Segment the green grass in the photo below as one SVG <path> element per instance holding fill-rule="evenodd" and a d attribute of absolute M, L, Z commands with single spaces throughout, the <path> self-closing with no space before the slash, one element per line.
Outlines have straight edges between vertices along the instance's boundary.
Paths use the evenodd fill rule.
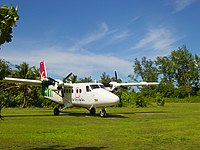
<path fill-rule="evenodd" d="M 153 149 L 179 149 L 183 150 L 192 149 L 200 149 L 200 103 L 171 103 L 166 105 L 163 107 L 158 107 L 153 105 L 146 108 L 108 108 L 108 117 L 104 118 L 100 118 L 98 115 L 92 116 L 88 114 L 87 110 L 74 108 L 65 110 L 60 116 L 52 116 L 52 109 L 35 109 L 37 108 L 21 109 L 17 108 L 13 109 L 2 109 L 2 115 L 4 116 L 4 120 L 0 120 L 0 149 L 4 150 L 7 149 L 18 149 L 33 150 L 38 149 L 42 150 L 57 149 L 82 150 L 83 149 L 93 150 L 108 149 L 119 149 L 123 150 L 130 149 L 146 150 Z"/>

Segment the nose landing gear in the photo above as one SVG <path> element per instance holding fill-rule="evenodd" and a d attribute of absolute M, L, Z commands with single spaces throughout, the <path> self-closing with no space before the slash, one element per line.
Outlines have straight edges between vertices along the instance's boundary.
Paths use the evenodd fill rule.
<path fill-rule="evenodd" d="M 102 109 L 100 112 L 100 117 L 105 117 L 106 115 L 106 110 L 107 109 L 103 108 Z"/>
<path fill-rule="evenodd" d="M 105 117 L 106 115 L 106 110 L 107 109 L 103 108 L 102 109 L 100 112 L 100 117 Z M 91 109 L 89 109 L 91 115 L 92 115 L 96 114 L 96 110 L 93 106 Z"/>

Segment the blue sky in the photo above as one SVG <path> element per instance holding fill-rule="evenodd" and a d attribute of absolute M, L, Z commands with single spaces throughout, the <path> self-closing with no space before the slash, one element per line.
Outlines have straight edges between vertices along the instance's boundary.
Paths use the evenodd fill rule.
<path fill-rule="evenodd" d="M 61 78 L 72 72 L 81 78 L 90 76 L 98 81 L 100 76 L 104 71 L 112 77 L 117 70 L 119 77 L 126 81 L 129 74 L 133 74 L 133 70 L 132 66 L 135 58 L 141 59 L 143 56 L 153 60 L 158 56 L 164 56 L 169 55 L 172 50 L 175 50 L 185 44 L 191 53 L 199 55 L 200 23 L 199 15 L 200 13 L 200 0 L 106 0 L 18 0 L 0 0 L 0 7 L 4 4 L 9 5 L 18 6 L 18 11 L 20 18 L 17 23 L 17 27 L 13 28 L 13 42 L 1 46 L 0 57 L 14 64 L 19 64 L 23 62 L 27 62 L 31 65 L 39 66 L 39 60 L 45 60 L 47 65 L 48 75 L 54 77 Z"/>

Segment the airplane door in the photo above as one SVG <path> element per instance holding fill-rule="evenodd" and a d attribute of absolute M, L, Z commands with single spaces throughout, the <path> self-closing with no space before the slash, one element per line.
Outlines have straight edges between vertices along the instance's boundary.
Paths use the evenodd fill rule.
<path fill-rule="evenodd" d="M 81 92 L 82 94 L 82 89 L 80 87 L 76 87 L 74 93 L 75 91 L 75 103 L 77 104 L 81 104 L 82 99 Z"/>

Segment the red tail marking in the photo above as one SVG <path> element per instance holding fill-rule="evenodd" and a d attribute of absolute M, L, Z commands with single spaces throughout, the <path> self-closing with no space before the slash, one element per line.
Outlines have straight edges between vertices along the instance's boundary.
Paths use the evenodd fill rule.
<path fill-rule="evenodd" d="M 46 62 L 42 61 L 40 63 L 40 74 L 41 78 L 40 76 L 41 79 L 47 78 L 47 75 L 45 63 Z"/>

